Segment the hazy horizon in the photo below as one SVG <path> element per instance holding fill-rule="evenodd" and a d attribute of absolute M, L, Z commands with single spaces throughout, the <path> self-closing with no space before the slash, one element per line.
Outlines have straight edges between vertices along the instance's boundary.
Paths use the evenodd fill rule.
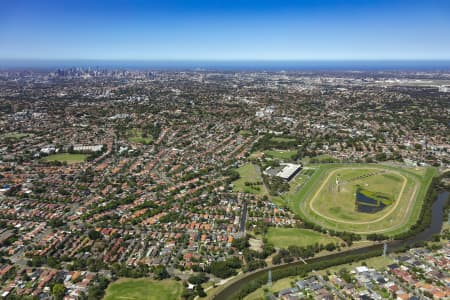
<path fill-rule="evenodd" d="M 8 60 L 4 60 L 0 59 L 0 69 L 12 70 L 16 69 L 20 70 L 25 69 L 51 70 L 61 68 L 89 68 L 122 69 L 149 70 L 216 70 L 243 71 L 247 70 L 264 71 L 391 71 L 395 70 L 404 71 L 450 71 L 450 60 L 97 60 L 93 59 L 77 60 L 48 60 L 44 59 Z"/>

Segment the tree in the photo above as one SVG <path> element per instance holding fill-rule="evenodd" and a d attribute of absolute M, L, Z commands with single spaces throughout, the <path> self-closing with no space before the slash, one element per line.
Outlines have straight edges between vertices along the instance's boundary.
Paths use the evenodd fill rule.
<path fill-rule="evenodd" d="M 54 285 L 52 289 L 52 294 L 56 300 L 58 300 L 63 299 L 63 298 L 65 294 L 65 288 L 63 284 L 60 284 L 58 283 Z"/>
<path fill-rule="evenodd" d="M 194 275 L 189 277 L 188 280 L 188 282 L 195 285 L 199 285 L 208 281 L 208 278 L 205 273 L 199 273 L 198 275 Z"/>
<path fill-rule="evenodd" d="M 204 290 L 202 286 L 200 284 L 196 286 L 196 290 L 199 297 L 206 297 L 207 295 Z"/>
<path fill-rule="evenodd" d="M 153 273 L 155 274 L 155 278 L 159 280 L 161 280 L 171 277 L 164 266 L 158 266 L 154 268 Z"/>
<path fill-rule="evenodd" d="M 232 241 L 232 246 L 238 249 L 238 250 L 242 251 L 249 246 L 248 239 L 247 237 L 242 237 L 244 238 L 237 238 Z"/>
<path fill-rule="evenodd" d="M 214 262 L 210 265 L 209 272 L 216 276 L 217 277 L 222 278 L 226 278 L 231 276 L 236 275 L 237 272 L 234 270 L 241 267 L 241 263 L 239 259 L 236 257 L 232 257 L 224 261 L 220 261 Z"/>
<path fill-rule="evenodd" d="M 326 250 L 331 251 L 335 250 L 336 249 L 336 245 L 334 243 L 330 242 L 331 243 L 328 243 L 325 247 Z"/>
<path fill-rule="evenodd" d="M 93 300 L 102 299 L 104 295 L 104 292 L 107 287 L 109 283 L 109 282 L 106 278 L 102 277 L 100 277 L 95 285 L 91 286 L 88 291 L 88 297 L 87 295 L 88 300 Z"/>
<path fill-rule="evenodd" d="M 95 240 L 100 239 L 102 235 L 101 234 L 101 233 L 95 230 L 90 230 L 88 233 L 88 235 L 91 240 Z"/>
<path fill-rule="evenodd" d="M 56 219 L 52 219 L 49 221 L 49 225 L 53 228 L 55 228 L 60 227 L 64 225 L 64 221 L 63 220 L 59 218 L 54 218 Z"/>

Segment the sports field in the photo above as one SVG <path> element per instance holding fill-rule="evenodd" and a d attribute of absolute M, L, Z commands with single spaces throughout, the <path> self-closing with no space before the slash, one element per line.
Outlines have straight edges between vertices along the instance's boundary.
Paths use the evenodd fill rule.
<path fill-rule="evenodd" d="M 312 230 L 295 228 L 277 228 L 269 227 L 268 231 L 266 236 L 269 242 L 278 248 L 287 248 L 292 245 L 293 246 L 300 246 L 305 247 L 309 245 L 313 245 L 317 243 L 325 245 L 331 242 L 334 243 L 338 242 L 342 242 L 342 240 L 338 238 L 328 236 Z"/>
<path fill-rule="evenodd" d="M 287 143 L 294 142 L 297 140 L 294 138 L 278 137 L 272 137 L 270 140 L 270 141 L 280 143 Z"/>
<path fill-rule="evenodd" d="M 376 233 L 395 234 L 406 230 L 416 221 L 428 187 L 432 178 L 436 174 L 436 170 L 432 168 L 425 168 L 421 170 L 396 167 L 374 164 L 332 164 L 328 165 L 315 165 L 316 170 L 308 180 L 301 188 L 291 186 L 291 192 L 285 196 L 286 203 L 296 212 L 308 220 L 324 227 L 340 231 L 349 231 L 362 234 Z M 381 193 L 393 199 L 392 203 L 374 213 L 361 212 L 356 209 L 355 192 L 358 186 L 371 193 Z"/>
<path fill-rule="evenodd" d="M 263 181 L 259 171 L 258 172 L 257 166 L 251 163 L 248 163 L 235 170 L 240 174 L 240 178 L 233 182 L 233 191 L 238 192 L 248 193 L 255 194 L 268 194 L 264 184 L 261 182 Z"/>
<path fill-rule="evenodd" d="M 6 139 L 19 140 L 21 139 L 29 136 L 29 134 L 23 133 L 14 132 L 10 132 L 10 133 L 3 134 L 1 137 Z"/>
<path fill-rule="evenodd" d="M 274 158 L 282 160 L 289 160 L 298 153 L 294 150 L 267 150 L 263 153 L 268 157 Z"/>
<path fill-rule="evenodd" d="M 181 283 L 173 280 L 167 280 L 157 281 L 145 278 L 137 279 L 122 278 L 110 284 L 107 289 L 104 300 L 175 300 L 180 298 L 183 289 Z"/>
<path fill-rule="evenodd" d="M 253 135 L 252 131 L 248 130 L 241 130 L 240 129 L 239 134 L 246 137 Z"/>
<path fill-rule="evenodd" d="M 153 137 L 149 135 L 145 136 L 141 128 L 133 128 L 126 131 L 128 132 L 126 133 L 129 141 L 133 143 L 137 143 L 146 145 L 150 144 L 153 140 Z"/>
<path fill-rule="evenodd" d="M 42 160 L 48 162 L 56 161 L 63 162 L 67 162 L 68 164 L 84 162 L 88 156 L 89 155 L 83 154 L 82 154 L 62 153 L 57 153 L 59 154 L 55 154 L 44 157 Z"/>

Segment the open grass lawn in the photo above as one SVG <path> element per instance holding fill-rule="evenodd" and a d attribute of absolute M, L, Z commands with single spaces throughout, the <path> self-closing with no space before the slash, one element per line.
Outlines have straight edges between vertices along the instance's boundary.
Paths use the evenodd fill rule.
<path fill-rule="evenodd" d="M 287 248 L 292 245 L 297 246 L 304 246 L 313 245 L 317 243 L 325 245 L 331 242 L 343 242 L 339 238 L 331 237 L 321 233 L 306 229 L 290 228 L 274 228 L 272 227 L 268 229 L 267 237 L 268 241 L 278 248 Z"/>
<path fill-rule="evenodd" d="M 29 136 L 29 134 L 23 133 L 12 132 L 4 134 L 1 137 L 5 139 L 12 139 L 19 140 L 21 139 Z"/>
<path fill-rule="evenodd" d="M 339 162 L 339 159 L 336 158 L 327 154 L 323 154 L 318 156 L 312 157 L 306 157 L 302 158 L 302 160 L 305 164 L 310 163 L 326 163 L 335 162 Z"/>
<path fill-rule="evenodd" d="M 262 182 L 262 178 L 255 165 L 251 164 L 252 163 L 248 163 L 235 170 L 240 173 L 240 178 L 233 182 L 233 191 L 238 192 L 248 193 L 255 194 L 267 194 L 267 190 Z M 259 182 L 261 184 L 253 185 L 246 185 L 245 182 L 250 183 L 255 183 Z"/>
<path fill-rule="evenodd" d="M 275 293 L 283 289 L 292 287 L 292 283 L 297 281 L 301 279 L 298 275 L 294 277 L 289 277 L 283 278 L 272 283 L 272 286 L 265 285 L 258 289 L 253 292 L 245 297 L 244 300 L 265 300 L 265 294 L 264 289 L 266 289 L 271 292 Z"/>
<path fill-rule="evenodd" d="M 61 153 L 57 153 L 59 154 L 55 154 L 44 157 L 42 160 L 47 162 L 56 161 L 62 162 L 66 162 L 70 164 L 83 162 L 87 159 L 88 155 L 86 154 L 81 154 Z"/>
<path fill-rule="evenodd" d="M 104 300 L 176 300 L 180 298 L 183 289 L 181 283 L 173 280 L 169 280 L 157 281 L 145 278 L 137 279 L 122 278 L 110 284 L 107 289 Z"/>
<path fill-rule="evenodd" d="M 146 145 L 150 144 L 153 140 L 153 137 L 150 135 L 144 137 L 143 134 L 142 130 L 139 128 L 134 128 L 127 130 L 127 134 L 126 132 L 129 141 L 133 143 L 145 144 Z"/>
<path fill-rule="evenodd" d="M 253 135 L 253 133 L 249 130 L 241 130 L 240 129 L 239 134 L 246 137 L 249 136 Z"/>
<path fill-rule="evenodd" d="M 385 257 L 381 256 L 377 256 L 360 261 L 349 264 L 340 265 L 334 266 L 317 272 L 322 275 L 328 274 L 326 273 L 333 274 L 339 272 L 342 268 L 346 268 L 349 271 L 359 266 L 362 266 L 364 262 L 366 264 L 368 268 L 372 268 L 380 271 L 384 270 L 387 266 L 393 263 L 395 261 L 388 256 Z"/>
<path fill-rule="evenodd" d="M 376 164 L 330 164 L 326 165 L 313 165 L 317 168 L 306 183 L 296 190 L 291 185 L 291 191 L 284 196 L 285 203 L 289 205 L 293 211 L 307 219 L 328 228 L 341 231 L 349 231 L 362 234 L 375 233 L 395 234 L 407 230 L 417 219 L 427 190 L 432 178 L 436 173 L 435 168 L 427 168 L 423 175 L 417 172 L 411 172 L 409 169 Z M 356 184 L 371 191 L 389 194 L 395 198 L 394 203 L 375 213 L 366 213 L 355 211 L 355 194 Z M 339 190 L 336 185 L 336 177 L 339 177 Z"/>
<path fill-rule="evenodd" d="M 270 138 L 270 142 L 271 141 L 278 143 L 288 143 L 296 141 L 296 139 L 294 138 L 278 137 L 274 137 Z"/>
<path fill-rule="evenodd" d="M 261 158 L 264 157 L 264 153 L 260 151 L 256 152 L 254 152 L 249 155 L 249 159 L 252 160 L 256 160 Z"/>
<path fill-rule="evenodd" d="M 297 151 L 293 150 L 267 150 L 263 153 L 268 157 L 274 158 L 282 160 L 291 160 L 293 156 L 297 155 Z"/>
<path fill-rule="evenodd" d="M 307 176 L 312 176 L 312 175 L 315 171 L 315 169 L 311 168 L 305 168 L 303 169 L 301 174 Z"/>

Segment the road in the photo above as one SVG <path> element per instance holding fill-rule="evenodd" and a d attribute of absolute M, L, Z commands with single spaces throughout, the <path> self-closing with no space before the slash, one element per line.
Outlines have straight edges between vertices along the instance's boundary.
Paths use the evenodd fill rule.
<path fill-rule="evenodd" d="M 418 242 L 427 241 L 431 239 L 433 235 L 441 231 L 444 218 L 443 211 L 448 198 L 448 192 L 442 192 L 437 197 L 432 206 L 432 213 L 431 224 L 423 231 L 403 240 L 396 240 L 388 242 L 389 247 L 389 251 L 394 251 L 397 249 L 401 249 L 406 246 L 413 246 Z M 209 299 L 220 300 L 226 300 L 238 292 L 250 282 L 259 279 L 270 270 L 274 271 L 279 269 L 290 268 L 294 266 L 300 267 L 305 264 L 301 261 L 294 261 L 296 262 L 287 263 L 275 266 L 270 266 L 248 273 L 232 282 L 227 286 L 215 294 L 211 295 Z M 377 252 L 381 255 L 383 246 L 382 242 L 377 244 L 368 246 L 364 246 L 360 248 L 347 250 L 330 254 L 323 256 L 306 259 L 308 264 L 333 259 L 337 257 L 358 255 L 371 252 Z"/>
<path fill-rule="evenodd" d="M 243 236 L 245 233 L 246 226 L 247 212 L 247 203 L 246 199 L 243 199 L 243 205 L 241 217 L 240 224 L 240 231 L 242 234 Z"/>

